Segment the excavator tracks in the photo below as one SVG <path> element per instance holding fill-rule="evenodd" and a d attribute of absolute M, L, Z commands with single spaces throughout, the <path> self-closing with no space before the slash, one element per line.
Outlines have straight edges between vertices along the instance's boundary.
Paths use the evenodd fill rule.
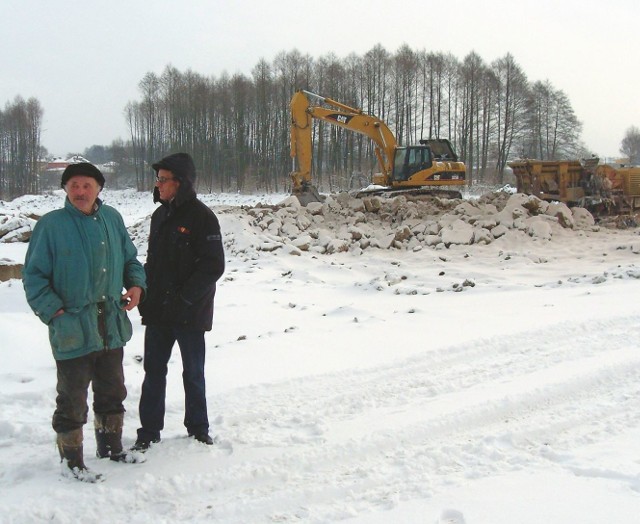
<path fill-rule="evenodd" d="M 375 196 L 386 198 L 393 198 L 398 196 L 402 196 L 414 198 L 427 197 L 433 197 L 451 199 L 461 199 L 462 195 L 460 191 L 448 189 L 443 189 L 426 187 L 406 188 L 386 188 L 381 188 L 365 189 L 354 191 L 351 195 L 357 198 L 363 198 Z"/>

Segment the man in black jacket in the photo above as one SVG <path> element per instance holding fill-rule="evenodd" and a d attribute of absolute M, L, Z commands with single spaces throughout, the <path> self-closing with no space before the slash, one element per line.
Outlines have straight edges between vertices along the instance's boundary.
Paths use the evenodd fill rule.
<path fill-rule="evenodd" d="M 184 424 L 189 435 L 198 441 L 209 445 L 213 443 L 209 433 L 204 374 L 205 352 L 204 333 L 212 328 L 213 307 L 216 283 L 223 273 L 225 263 L 219 222 L 213 211 L 197 199 L 194 184 L 196 173 L 192 158 L 187 153 L 174 153 L 152 165 L 157 174 L 153 200 L 162 204 L 152 215 L 145 269 L 148 287 L 145 302 L 139 306 L 145 330 L 144 365 L 145 377 L 143 382 L 139 407 L 141 426 L 133 449 L 144 451 L 153 443 L 160 442 L 160 433 L 164 425 L 167 366 L 175 341 L 179 346 L 182 360 L 185 397 L 185 411 Z"/>

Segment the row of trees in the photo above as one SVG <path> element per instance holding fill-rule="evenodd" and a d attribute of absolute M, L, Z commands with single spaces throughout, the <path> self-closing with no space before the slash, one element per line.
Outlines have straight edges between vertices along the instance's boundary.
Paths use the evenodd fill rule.
<path fill-rule="evenodd" d="M 4 110 L 0 110 L 0 198 L 12 198 L 27 193 L 37 193 L 40 189 L 38 184 L 39 162 L 42 153 L 40 143 L 43 110 L 38 100 L 34 98 L 26 100 L 18 96 L 11 102 L 6 104 Z"/>
<path fill-rule="evenodd" d="M 511 54 L 488 64 L 474 51 L 460 61 L 450 54 L 415 51 L 405 45 L 393 54 L 378 45 L 362 56 L 352 54 L 341 60 L 332 54 L 316 59 L 295 51 L 280 54 L 270 63 L 261 59 L 248 77 L 241 74 L 206 77 L 189 70 L 184 73 L 169 65 L 160 75 L 148 72 L 139 84 L 142 99 L 128 103 L 125 111 L 139 187 L 146 188 L 153 182 L 147 165 L 169 151 L 184 150 L 193 154 L 201 175 L 201 189 L 219 190 L 246 189 L 280 190 L 287 183 L 292 164 L 289 155 L 289 101 L 295 90 L 303 88 L 359 108 L 384 120 L 394 132 L 399 144 L 416 144 L 420 138 L 449 138 L 468 167 L 468 179 L 481 182 L 502 182 L 507 160 L 515 156 L 550 159 L 582 156 L 586 154 L 580 140 L 581 126 L 566 95 L 547 81 L 531 83 Z M 377 169 L 371 143 L 367 139 L 335 126 L 315 122 L 314 127 L 314 182 L 325 189 L 343 188 L 354 173 L 368 174 Z"/>
<path fill-rule="evenodd" d="M 546 81 L 531 83 L 510 53 L 489 64 L 473 52 L 460 61 L 450 54 L 415 51 L 404 45 L 393 55 L 378 45 L 362 56 L 353 54 L 339 60 L 333 53 L 316 59 L 296 51 L 280 53 L 271 63 L 260 59 L 249 77 L 241 74 L 208 77 L 167 66 L 160 76 L 150 72 L 139 82 L 140 100 L 128 102 L 124 112 L 130 131 L 130 139 L 87 148 L 83 155 L 99 165 L 113 160 L 112 173 L 126 181 L 130 174 L 139 190 L 149 189 L 154 180 L 149 165 L 169 152 L 181 150 L 193 154 L 200 174 L 200 190 L 251 190 L 280 191 L 287 188 L 292 161 L 289 155 L 289 102 L 296 89 L 304 88 L 359 108 L 386 121 L 400 144 L 416 144 L 420 138 L 449 138 L 468 167 L 468 179 L 475 182 L 503 183 L 507 159 L 523 156 L 542 160 L 588 156 L 580 141 L 581 126 L 566 95 Z M 43 158 L 40 137 L 43 110 L 37 100 L 17 98 L 0 112 L 0 198 L 38 191 L 38 160 Z M 372 144 L 364 137 L 329 124 L 314 122 L 314 181 L 322 190 L 346 189 L 356 174 L 360 184 L 377 168 Z M 631 127 L 622 142 L 621 151 L 636 163 L 640 161 L 640 129 Z"/>

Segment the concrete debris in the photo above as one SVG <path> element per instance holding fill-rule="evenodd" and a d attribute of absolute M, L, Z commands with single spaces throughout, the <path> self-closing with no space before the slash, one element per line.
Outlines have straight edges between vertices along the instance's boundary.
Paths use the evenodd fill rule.
<path fill-rule="evenodd" d="M 446 249 L 454 245 L 489 244 L 506 236 L 515 235 L 543 242 L 550 242 L 558 231 L 597 231 L 599 227 L 590 212 L 582 208 L 569 208 L 563 203 L 549 203 L 529 195 L 497 192 L 484 195 L 476 200 L 454 200 L 435 197 L 412 198 L 404 196 L 355 198 L 346 193 L 328 195 L 323 203 L 312 203 L 305 207 L 301 206 L 295 197 L 289 197 L 279 204 L 272 206 L 260 205 L 242 210 L 231 208 L 225 209 L 221 213 L 232 214 L 239 220 L 245 222 L 244 233 L 253 232 L 254 241 L 248 242 L 246 236 L 232 233 L 225 234 L 225 246 L 230 252 L 247 254 L 257 251 L 276 250 L 276 244 L 290 246 L 289 253 L 294 254 L 305 251 L 321 254 L 330 254 L 348 252 L 356 254 L 368 249 L 420 251 L 425 248 Z"/>
<path fill-rule="evenodd" d="M 299 256 L 305 252 L 314 254 L 359 253 L 369 249 L 419 251 L 423 249 L 447 250 L 453 246 L 486 245 L 515 237 L 541 242 L 551 242 L 571 232 L 598 231 L 601 227 L 585 208 L 569 208 L 563 203 L 549 203 L 530 195 L 505 193 L 498 191 L 473 199 L 452 199 L 430 196 L 418 198 L 409 196 L 355 198 L 346 193 L 328 195 L 323 203 L 313 202 L 303 207 L 295 196 L 287 197 L 278 205 L 234 206 L 216 206 L 216 212 L 223 223 L 225 247 L 229 254 L 243 254 L 252 258 L 260 252 L 289 254 Z M 0 242 L 26 242 L 36 222 L 32 217 L 0 215 Z M 130 235 L 144 257 L 150 221 L 148 217 L 129 227 Z M 618 222 L 611 222 L 611 227 L 619 227 Z"/>

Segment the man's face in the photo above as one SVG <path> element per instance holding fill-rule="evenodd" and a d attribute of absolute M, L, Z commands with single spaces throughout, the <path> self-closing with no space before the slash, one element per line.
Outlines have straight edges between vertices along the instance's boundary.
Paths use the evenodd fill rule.
<path fill-rule="evenodd" d="M 161 200 L 166 201 L 171 201 L 176 195 L 180 184 L 171 171 L 164 169 L 159 169 L 156 178 L 156 186 L 158 189 Z"/>
<path fill-rule="evenodd" d="M 76 175 L 69 179 L 65 186 L 65 190 L 72 205 L 85 214 L 89 214 L 93 212 L 95 203 L 101 188 L 98 182 L 92 177 L 80 175 Z"/>

